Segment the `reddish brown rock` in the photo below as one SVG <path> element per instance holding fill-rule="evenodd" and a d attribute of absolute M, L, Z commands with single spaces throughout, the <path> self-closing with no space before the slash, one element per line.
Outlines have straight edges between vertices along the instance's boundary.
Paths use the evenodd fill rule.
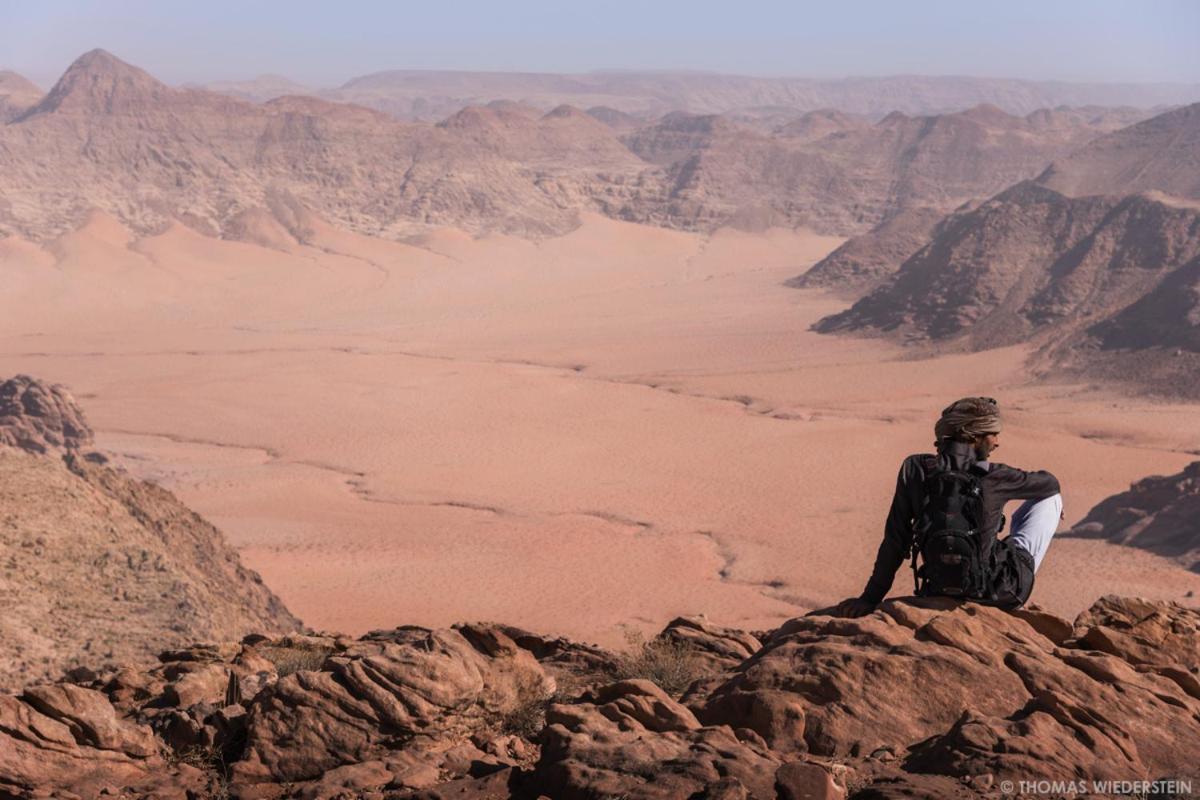
<path fill-rule="evenodd" d="M 207 664 L 199 667 L 179 671 L 176 679 L 165 688 L 163 695 L 164 702 L 169 705 L 182 708 L 187 708 L 202 703 L 213 705 L 221 705 L 229 685 L 231 670 L 227 665 Z"/>
<path fill-rule="evenodd" d="M 1148 601 L 1140 598 L 1124 598 L 1110 595 L 1102 598 L 1075 619 L 1074 630 L 1080 644 L 1113 654 L 1135 665 L 1173 665 L 1191 672 L 1200 672 L 1200 610 L 1169 602 Z"/>
<path fill-rule="evenodd" d="M 393 777 L 391 772 L 382 761 L 369 761 L 334 768 L 327 771 L 316 781 L 303 788 L 296 796 L 300 800 L 338 800 L 351 797 L 362 797 L 365 792 L 381 790 L 392 782 Z"/>
<path fill-rule="evenodd" d="M 49 384 L 26 375 L 19 375 L 0 382 L 0 444 L 40 454 L 56 451 L 78 450 L 92 444 L 93 434 L 85 419 L 82 411 L 68 391 L 60 385 Z"/>
<path fill-rule="evenodd" d="M 206 785 L 204 775 L 187 765 L 169 765 L 156 754 L 158 748 L 149 729 L 118 719 L 102 695 L 75 687 L 39 687 L 28 691 L 24 699 L 0 695 L 0 796 L 20 798 L 42 796 L 91 798 L 127 790 L 128 796 L 186 800 L 189 790 L 198 791 Z"/>
<path fill-rule="evenodd" d="M 800 761 L 784 763 L 777 771 L 775 777 L 779 800 L 843 800 L 845 793 L 844 787 L 838 785 L 827 770 L 816 764 Z"/>
<path fill-rule="evenodd" d="M 744 631 L 716 626 L 709 623 L 702 617 L 680 617 L 670 622 L 661 634 L 660 638 L 677 644 L 693 653 L 711 669 L 727 670 L 737 666 L 760 649 L 762 643 L 751 634 Z"/>
<path fill-rule="evenodd" d="M 296 629 L 300 623 L 245 565 L 217 529 L 181 504 L 171 493 L 73 453 L 39 455 L 0 445 L 0 506 L 5 512 L 6 532 L 0 539 L 0 562 L 6 565 L 4 586 L 0 587 L 0 604 L 5 610 L 0 628 L 0 651 L 12 656 L 0 661 L 0 690 L 14 691 L 30 683 L 52 681 L 78 666 L 110 675 L 118 664 L 144 671 L 164 648 L 179 648 L 197 640 L 234 641 L 252 630 L 274 634 Z"/>
<path fill-rule="evenodd" d="M 544 666 L 559 672 L 579 676 L 590 676 L 598 674 L 615 674 L 619 668 L 619 659 L 614 653 L 592 645 L 583 644 L 561 637 L 547 637 L 511 626 L 496 626 L 519 646 L 529 651 Z"/>
<path fill-rule="evenodd" d="M 599 688 L 576 704 L 551 706 L 547 714 L 547 726 L 542 735 L 542 756 L 535 769 L 533 783 L 538 792 L 563 800 L 588 800 L 599 797 L 626 797 L 632 800 L 662 800 L 691 797 L 710 791 L 726 797 L 774 798 L 773 776 L 780 763 L 777 758 L 754 742 L 740 741 L 728 726 L 703 727 L 691 712 L 650 682 L 633 680 Z"/>
<path fill-rule="evenodd" d="M 909 754 L 905 769 L 970 778 L 988 774 L 1019 779 L 1048 778 L 1069 774 L 1100 778 L 1152 774 L 1182 774 L 1193 752 L 1200 752 L 1200 696 L 1189 691 L 1198 650 L 1194 637 L 1196 612 L 1170 605 L 1104 600 L 1083 617 L 1085 633 L 1074 646 L 1058 647 L 1023 618 L 994 608 L 942 600 L 888 600 L 877 613 L 853 621 L 817 616 L 793 620 L 777 632 L 770 643 L 709 698 L 698 714 L 703 723 L 752 727 L 780 754 L 808 752 L 824 756 L 863 757 L 885 747 Z M 1096 622 L 1126 623 L 1133 617 L 1141 635 L 1122 634 Z M 1154 664 L 1140 662 L 1152 641 L 1168 644 Z M 1112 651 L 1132 659 L 1081 649 L 1101 636 Z"/>
<path fill-rule="evenodd" d="M 987 798 L 1003 792 L 1004 781 L 1190 776 L 1200 744 L 1200 612 L 1167 603 L 1108 596 L 1070 624 L 1036 609 L 1015 613 L 942 599 L 897 599 L 862 619 L 839 619 L 819 614 L 790 621 L 773 633 L 765 646 L 733 669 L 716 689 L 696 688 L 686 706 L 646 679 L 596 684 L 571 701 L 548 705 L 541 733 L 519 735 L 506 728 L 515 711 L 545 706 L 554 688 L 532 650 L 546 657 L 583 652 L 567 642 L 538 645 L 525 633 L 521 646 L 497 626 L 463 625 L 449 631 L 404 627 L 361 638 L 252 636 L 244 646 L 201 645 L 169 651 L 147 674 L 126 668 L 86 686 L 63 684 L 29 687 L 22 696 L 0 696 L 0 796 L 191 798 L 227 794 L 239 800 L 378 798 L 382 800 L 592 800 L 617 796 L 633 800 L 782 800 L 786 798 Z M 680 620 L 671 625 L 704 653 L 750 643 L 736 632 Z M 228 703 L 232 686 L 249 687 L 238 703 Z M 321 654 L 284 667 L 297 651 Z"/>
<path fill-rule="evenodd" d="M 310 780 L 337 766 L 361 762 L 395 747 L 393 743 L 416 737 L 431 739 L 467 736 L 522 704 L 550 696 L 554 687 L 534 658 L 497 630 L 468 628 L 459 630 L 430 632 L 417 641 L 363 640 L 329 658 L 323 672 L 302 671 L 284 677 L 255 701 L 250 717 L 245 759 L 234 766 L 235 777 L 242 783 Z"/>
<path fill-rule="evenodd" d="M 116 710 L 102 693 L 72 684 L 33 686 L 25 691 L 22 699 L 43 714 L 66 725 L 76 743 L 99 749 L 123 753 L 140 759 L 152 755 L 159 750 L 152 734 L 147 728 L 136 726 L 118 718 Z"/>

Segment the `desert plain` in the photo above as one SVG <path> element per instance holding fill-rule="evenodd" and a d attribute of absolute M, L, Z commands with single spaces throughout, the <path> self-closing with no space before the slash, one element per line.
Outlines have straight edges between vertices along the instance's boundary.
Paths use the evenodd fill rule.
<path fill-rule="evenodd" d="M 703 614 L 717 624 L 757 630 L 860 592 L 871 569 L 901 458 L 931 449 L 933 420 L 946 403 L 967 393 L 998 397 L 1007 420 L 997 461 L 1055 472 L 1065 488 L 1064 532 L 1097 502 L 1147 475 L 1177 472 L 1200 453 L 1200 416 L 1195 405 L 1135 397 L 1103 387 L 1031 377 L 1024 347 L 925 357 L 885 340 L 817 335 L 808 326 L 849 304 L 834 293 L 784 286 L 843 241 L 798 230 L 679 232 L 584 214 L 573 232 L 540 240 L 442 229 L 398 243 L 317 224 L 303 245 L 267 217 L 241 241 L 221 240 L 176 224 L 156 235 L 138 235 L 97 211 L 77 230 L 38 245 L 13 235 L 0 241 L 0 374 L 28 373 L 67 385 L 87 410 L 100 447 L 136 475 L 161 483 L 218 526 L 291 610 L 312 628 L 353 634 L 404 623 L 439 627 L 462 620 L 495 620 L 609 645 L 620 644 L 631 630 L 654 631 L 679 614 Z M 1070 617 L 1107 593 L 1182 600 L 1200 590 L 1200 576 L 1145 550 L 1066 536 L 1057 538 L 1039 574 L 1032 602 Z M 911 571 L 903 565 L 891 593 L 911 592 Z"/>

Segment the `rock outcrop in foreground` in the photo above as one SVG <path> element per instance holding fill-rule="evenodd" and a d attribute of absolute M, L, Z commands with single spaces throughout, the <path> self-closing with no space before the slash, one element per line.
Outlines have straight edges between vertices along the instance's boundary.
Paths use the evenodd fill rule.
<path fill-rule="evenodd" d="M 298 630 L 300 624 L 252 570 L 247 570 L 216 528 L 184 506 L 169 492 L 106 466 L 102 455 L 85 451 L 94 438 L 81 410 L 66 389 L 25 376 L 0 382 L 0 654 L 0 690 L 61 676 L 69 668 L 120 663 L 150 664 L 159 651 L 200 640 L 236 640 L 251 630 L 277 634 Z"/>
<path fill-rule="evenodd" d="M 636 659 L 496 625 L 463 625 L 443 631 L 404 627 L 353 638 L 248 636 L 240 645 L 201 645 L 162 654 L 160 665 L 148 671 L 121 669 L 85 682 L 36 686 L 0 699 L 0 796 L 96 797 L 106 793 L 149 798 L 562 798 L 953 798 L 1013 795 L 1009 781 L 1195 780 L 1200 740 L 1200 611 L 1173 604 L 1106 596 L 1072 623 L 1035 609 L 1009 613 L 981 605 L 909 598 L 889 601 L 868 617 L 842 620 L 816 611 L 759 637 L 678 619 Z M 694 677 L 678 698 L 654 683 L 690 671 Z"/>

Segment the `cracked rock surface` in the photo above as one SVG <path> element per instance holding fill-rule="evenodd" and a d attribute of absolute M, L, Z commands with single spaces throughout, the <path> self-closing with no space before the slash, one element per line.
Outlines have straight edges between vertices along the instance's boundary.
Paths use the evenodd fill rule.
<path fill-rule="evenodd" d="M 994 797 L 1005 781 L 1193 779 L 1200 745 L 1200 611 L 1170 603 L 1106 596 L 1072 622 L 1033 608 L 1014 613 L 945 599 L 894 598 L 863 619 L 841 619 L 817 611 L 757 636 L 711 625 L 701 618 L 677 619 L 639 654 L 618 653 L 501 625 L 473 624 L 435 631 L 407 626 L 351 639 L 320 635 L 249 636 L 241 644 L 202 645 L 165 652 L 152 670 L 120 669 L 0 696 L 0 797 L 93 797 L 107 792 L 135 798 L 473 798 L 479 800 L 558 798 L 946 798 Z M 682 692 L 662 688 L 684 665 L 694 677 Z"/>

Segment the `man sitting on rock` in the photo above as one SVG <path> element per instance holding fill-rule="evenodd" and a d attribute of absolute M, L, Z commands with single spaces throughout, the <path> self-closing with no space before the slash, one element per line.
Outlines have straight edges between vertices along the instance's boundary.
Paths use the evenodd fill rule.
<path fill-rule="evenodd" d="M 1063 514 L 1059 481 L 1047 471 L 1028 472 L 987 460 L 998 445 L 1002 422 L 995 399 L 968 396 L 946 407 L 935 426 L 937 454 L 913 454 L 904 460 L 872 574 L 861 597 L 844 600 L 837 608 L 841 615 L 858 617 L 872 612 L 888 593 L 899 565 L 911 554 L 918 595 L 958 597 L 1014 609 L 1026 603 L 1032 591 L 1035 572 L 1040 566 Z M 1003 508 L 1009 500 L 1025 500 L 1013 516 L 1010 533 L 1003 539 L 997 538 L 1004 526 Z"/>

